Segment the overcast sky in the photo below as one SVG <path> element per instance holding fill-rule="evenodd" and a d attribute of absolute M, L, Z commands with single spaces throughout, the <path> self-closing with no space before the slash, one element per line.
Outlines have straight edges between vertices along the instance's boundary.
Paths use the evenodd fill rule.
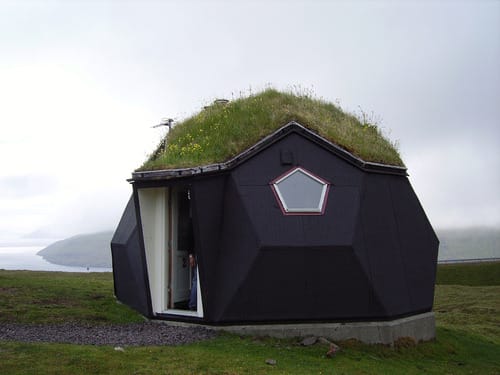
<path fill-rule="evenodd" d="M 230 98 L 271 85 L 282 90 L 298 85 L 327 100 L 337 102 L 347 111 L 372 113 L 392 140 L 397 140 L 413 186 L 434 227 L 500 226 L 500 1 L 180 1 L 0 1 L 0 241 L 34 234 L 56 237 L 115 228 L 132 190 L 126 179 L 141 164 L 166 130 L 149 128 L 165 117 L 185 118 L 216 98 Z"/>

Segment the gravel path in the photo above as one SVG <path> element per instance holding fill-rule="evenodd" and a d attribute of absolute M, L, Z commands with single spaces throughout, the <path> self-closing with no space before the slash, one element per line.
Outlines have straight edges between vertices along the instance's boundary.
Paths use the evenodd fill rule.
<path fill-rule="evenodd" d="M 69 323 L 54 325 L 25 325 L 0 323 L 0 340 L 26 342 L 37 342 L 66 343 L 88 345 L 137 346 L 158 345 L 174 345 L 187 344 L 216 337 L 217 333 L 200 327 L 180 327 L 163 324 L 146 322 L 142 323 L 122 325 L 106 325 L 100 326 Z"/>

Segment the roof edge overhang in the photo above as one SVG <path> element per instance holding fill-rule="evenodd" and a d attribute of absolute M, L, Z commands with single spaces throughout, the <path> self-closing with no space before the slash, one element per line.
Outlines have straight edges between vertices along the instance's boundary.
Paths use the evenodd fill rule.
<path fill-rule="evenodd" d="M 225 162 L 195 167 L 132 172 L 132 177 L 128 182 L 155 180 L 175 179 L 179 178 L 218 173 L 232 169 L 283 138 L 292 133 L 297 133 L 312 141 L 353 165 L 361 169 L 366 172 L 407 176 L 407 168 L 403 167 L 372 162 L 367 162 L 349 152 L 295 121 L 291 121 L 264 138 L 246 150 L 229 160 Z"/>

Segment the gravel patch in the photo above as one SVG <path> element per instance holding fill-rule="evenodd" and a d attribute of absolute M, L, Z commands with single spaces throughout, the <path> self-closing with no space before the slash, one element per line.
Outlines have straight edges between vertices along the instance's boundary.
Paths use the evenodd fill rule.
<path fill-rule="evenodd" d="M 0 323 L 0 340 L 8 341 L 33 342 L 66 343 L 84 345 L 138 346 L 159 345 L 179 345 L 192 343 L 213 338 L 218 334 L 213 331 L 199 327 L 185 327 L 171 326 L 164 324 L 146 322 L 133 324 L 119 325 L 84 325 L 76 323 L 68 323 L 53 325 L 28 325 Z"/>

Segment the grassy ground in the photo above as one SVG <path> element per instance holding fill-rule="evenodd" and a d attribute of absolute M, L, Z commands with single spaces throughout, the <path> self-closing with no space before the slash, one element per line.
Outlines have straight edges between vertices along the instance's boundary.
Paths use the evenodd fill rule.
<path fill-rule="evenodd" d="M 332 374 L 500 374 L 500 287 L 496 278 L 491 283 L 490 270 L 495 276 L 500 268 L 500 263 L 475 265 L 458 265 L 451 276 L 449 265 L 439 267 L 438 283 L 446 279 L 446 285 L 438 284 L 436 288 L 435 308 L 438 328 L 436 341 L 417 345 L 403 340 L 394 347 L 364 345 L 356 342 L 341 342 L 342 351 L 333 359 L 326 358 L 327 346 L 318 344 L 310 347 L 301 347 L 296 340 L 260 339 L 224 334 L 213 340 L 178 347 L 129 347 L 123 352 L 106 347 L 54 344 L 29 344 L 0 341 L 0 374 L 87 374 L 91 373 L 142 374 Z M 110 274 L 78 274 L 8 271 L 0 271 L 0 321 L 29 322 L 48 322 L 72 320 L 100 323 L 141 321 L 140 317 L 122 305 L 115 303 L 112 294 L 112 279 Z M 265 359 L 275 359 L 278 363 L 273 367 L 266 364 Z M 461 274 L 474 276 L 462 278 Z M 474 286 L 468 285 L 473 279 Z M 27 311 L 34 308 L 33 314 Z"/>
<path fill-rule="evenodd" d="M 0 322 L 35 323 L 49 323 L 76 322 L 100 324 L 137 322 L 143 320 L 137 313 L 123 305 L 119 304 L 115 301 L 111 273 L 76 273 L 54 272 L 8 271 L 0 271 Z"/>
<path fill-rule="evenodd" d="M 453 285 L 476 286 L 496 286 L 500 285 L 500 262 L 479 262 L 481 263 L 459 264 L 447 264 L 439 265 L 437 275 L 436 283 L 442 285 Z"/>

